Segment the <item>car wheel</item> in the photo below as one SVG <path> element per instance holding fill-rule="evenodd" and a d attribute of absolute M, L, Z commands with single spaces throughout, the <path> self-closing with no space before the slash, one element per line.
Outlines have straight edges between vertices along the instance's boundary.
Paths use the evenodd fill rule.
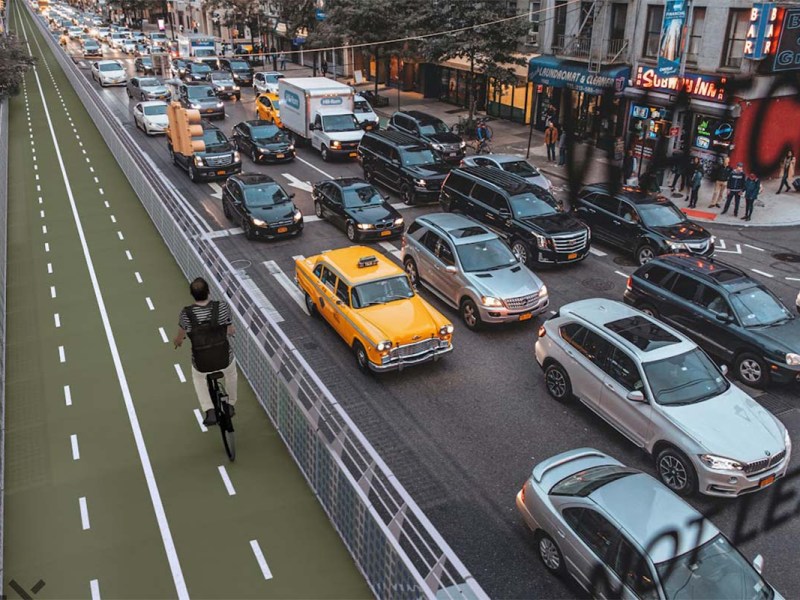
<path fill-rule="evenodd" d="M 409 206 L 413 206 L 415 203 L 415 195 L 411 187 L 407 184 L 403 184 L 400 189 L 400 193 L 403 203 Z"/>
<path fill-rule="evenodd" d="M 658 311 L 651 305 L 647 303 L 640 303 L 637 307 L 640 311 L 654 318 L 658 318 Z"/>
<path fill-rule="evenodd" d="M 635 256 L 639 265 L 641 266 L 649 262 L 655 258 L 656 254 L 652 247 L 649 244 L 645 243 L 636 250 Z"/>
<path fill-rule="evenodd" d="M 346 234 L 348 238 L 351 242 L 355 242 L 357 239 L 357 235 L 355 226 L 352 222 L 348 222 L 346 228 Z"/>
<path fill-rule="evenodd" d="M 251 153 L 250 157 L 253 163 L 256 163 L 258 159 L 258 155 L 254 147 L 251 151 Z"/>
<path fill-rule="evenodd" d="M 570 378 L 562 366 L 556 362 L 551 362 L 545 369 L 544 374 L 546 387 L 548 392 L 552 398 L 560 402 L 569 401 L 572 397 L 572 391 Z"/>
<path fill-rule="evenodd" d="M 317 312 L 316 306 L 308 293 L 304 293 L 304 298 L 305 306 L 307 311 L 310 316 L 316 316 Z"/>
<path fill-rule="evenodd" d="M 232 215 L 228 206 L 226 202 L 222 202 L 223 213 L 226 219 L 231 220 L 232 220 Z"/>
<path fill-rule="evenodd" d="M 561 575 L 565 572 L 564 559 L 559 547 L 553 538 L 541 530 L 537 536 L 537 547 L 540 559 L 546 568 L 554 574 Z"/>
<path fill-rule="evenodd" d="M 413 286 L 417 286 L 419 283 L 419 277 L 416 263 L 413 259 L 407 258 L 404 262 L 404 267 L 410 281 Z"/>
<path fill-rule="evenodd" d="M 697 477 L 695 473 L 694 468 L 688 458 L 681 452 L 671 447 L 667 447 L 659 452 L 656 459 L 656 466 L 659 477 L 664 484 L 677 494 L 683 496 L 690 496 L 696 490 L 697 484 Z"/>
<path fill-rule="evenodd" d="M 513 253 L 517 256 L 521 263 L 528 265 L 531 260 L 531 254 L 530 249 L 527 243 L 521 240 L 517 240 L 512 243 L 511 249 Z"/>
<path fill-rule="evenodd" d="M 363 373 L 370 373 L 369 365 L 369 361 L 368 356 L 364 347 L 360 342 L 356 340 L 353 345 L 353 350 L 357 366 L 359 370 Z"/>
<path fill-rule="evenodd" d="M 321 156 L 324 162 L 328 162 L 329 158 L 328 150 L 326 146 L 322 144 L 320 151 Z"/>
<path fill-rule="evenodd" d="M 255 239 L 255 236 L 253 231 L 253 227 L 249 220 L 243 218 L 242 224 L 242 228 L 244 232 L 246 239 L 251 241 Z"/>
<path fill-rule="evenodd" d="M 746 385 L 757 388 L 765 387 L 768 377 L 766 366 L 762 359 L 751 353 L 741 353 L 735 360 L 735 366 L 737 378 Z"/>
<path fill-rule="evenodd" d="M 323 219 L 323 210 L 321 205 L 320 202 L 315 200 L 314 202 L 314 206 L 315 214 L 319 219 Z"/>
<path fill-rule="evenodd" d="M 198 179 L 198 175 L 196 170 L 194 166 L 190 165 L 188 174 L 191 181 L 196 183 Z"/>
<path fill-rule="evenodd" d="M 462 319 L 467 328 L 474 331 L 480 328 L 482 324 L 479 310 L 473 300 L 466 298 L 461 304 L 460 311 Z"/>

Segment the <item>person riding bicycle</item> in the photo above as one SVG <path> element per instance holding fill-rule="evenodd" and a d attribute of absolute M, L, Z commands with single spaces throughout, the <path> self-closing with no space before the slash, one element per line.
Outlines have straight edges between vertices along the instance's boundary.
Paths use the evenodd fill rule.
<path fill-rule="evenodd" d="M 230 415 L 234 415 L 234 409 L 237 399 L 237 371 L 232 349 L 227 338 L 236 334 L 231 319 L 230 305 L 225 301 L 213 301 L 209 299 L 210 292 L 208 284 L 203 278 L 196 278 L 190 285 L 190 292 L 195 302 L 181 310 L 179 317 L 179 329 L 174 341 L 175 349 L 179 348 L 188 334 L 192 344 L 192 379 L 200 405 L 205 414 L 204 425 L 215 425 L 217 421 L 206 378 L 207 374 L 219 371 L 223 373 L 225 386 L 228 396 Z"/>
<path fill-rule="evenodd" d="M 491 131 L 484 121 L 480 119 L 476 126 L 476 138 L 478 142 L 478 149 L 477 153 L 481 153 L 482 150 L 487 147 L 488 142 L 491 138 Z"/>

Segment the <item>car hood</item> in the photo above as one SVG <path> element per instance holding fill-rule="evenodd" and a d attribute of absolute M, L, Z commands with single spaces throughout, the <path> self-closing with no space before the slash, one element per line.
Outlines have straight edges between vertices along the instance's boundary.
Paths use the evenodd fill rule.
<path fill-rule="evenodd" d="M 356 208 L 349 208 L 345 209 L 346 215 L 358 223 L 369 223 L 373 224 L 396 218 L 400 216 L 399 212 L 386 204 L 382 204 Z"/>
<path fill-rule="evenodd" d="M 508 268 L 492 271 L 465 273 L 466 278 L 484 295 L 504 299 L 515 298 L 538 293 L 542 286 L 542 281 L 526 267 L 520 264 L 515 264 Z"/>
<path fill-rule="evenodd" d="M 453 133 L 440 133 L 436 134 L 424 135 L 423 137 L 432 141 L 433 142 L 441 144 L 460 144 L 462 140 L 459 136 Z"/>
<path fill-rule="evenodd" d="M 711 237 L 710 233 L 699 225 L 691 221 L 687 221 L 673 226 L 655 227 L 650 228 L 660 233 L 666 237 L 673 240 L 688 241 L 703 241 Z"/>
<path fill-rule="evenodd" d="M 559 212 L 549 215 L 521 219 L 522 222 L 543 230 L 547 234 L 554 234 L 570 232 L 581 231 L 585 229 L 584 225 L 574 217 L 566 213 Z"/>
<path fill-rule="evenodd" d="M 682 406 L 661 406 L 663 412 L 677 425 L 696 440 L 707 452 L 720 456 L 749 463 L 784 450 L 784 426 L 769 412 L 749 396 L 732 384 L 726 392 L 714 398 L 699 403 Z"/>
<path fill-rule="evenodd" d="M 289 202 L 285 202 L 280 204 L 271 206 L 252 207 L 248 207 L 248 211 L 252 217 L 260 219 L 269 223 L 286 220 L 292 218 L 296 209 L 293 203 Z"/>
<path fill-rule="evenodd" d="M 432 164 L 417 165 L 408 168 L 409 171 L 420 178 L 430 178 L 432 177 L 437 178 L 439 177 L 444 178 L 449 173 L 453 166 L 442 163 L 430 163 Z"/>
<path fill-rule="evenodd" d="M 228 80 L 216 80 L 211 84 L 217 87 L 230 87 L 235 85 L 235 84 L 232 78 Z"/>
<path fill-rule="evenodd" d="M 364 134 L 363 130 L 360 129 L 355 131 L 336 131 L 326 132 L 330 137 L 332 139 L 343 142 L 357 141 L 361 140 Z"/>
<path fill-rule="evenodd" d="M 373 122 L 378 121 L 377 115 L 373 112 L 363 112 L 361 113 L 354 113 L 356 118 L 359 123 L 366 122 Z"/>
<path fill-rule="evenodd" d="M 420 296 L 416 295 L 410 299 L 398 300 L 384 304 L 358 309 L 358 315 L 371 325 L 375 329 L 380 332 L 384 338 L 392 341 L 393 345 L 401 345 L 416 342 L 433 337 L 438 337 L 438 326 L 431 309 Z"/>
<path fill-rule="evenodd" d="M 272 151 L 279 150 L 287 150 L 291 144 L 291 142 L 287 140 L 281 141 L 264 141 L 256 139 L 252 141 L 260 148 L 264 148 Z"/>
<path fill-rule="evenodd" d="M 529 176 L 523 177 L 527 182 L 540 187 L 548 191 L 550 190 L 551 186 L 551 181 L 544 176 L 540 174 L 535 176 Z"/>
<path fill-rule="evenodd" d="M 144 119 L 151 123 L 155 125 L 166 126 L 168 125 L 168 115 L 164 114 L 165 115 L 144 115 Z"/>
<path fill-rule="evenodd" d="M 202 106 L 213 105 L 211 106 L 216 106 L 219 101 L 216 97 L 211 98 L 207 98 L 189 99 L 189 103 L 193 103 L 198 104 Z"/>
<path fill-rule="evenodd" d="M 778 325 L 756 328 L 750 328 L 747 330 L 750 334 L 763 340 L 768 348 L 775 350 L 778 353 L 786 353 L 790 352 L 800 354 L 800 319 L 796 318 Z"/>
<path fill-rule="evenodd" d="M 165 86 L 155 86 L 147 87 L 143 87 L 141 88 L 145 93 L 150 94 L 166 94 L 169 92 Z"/>

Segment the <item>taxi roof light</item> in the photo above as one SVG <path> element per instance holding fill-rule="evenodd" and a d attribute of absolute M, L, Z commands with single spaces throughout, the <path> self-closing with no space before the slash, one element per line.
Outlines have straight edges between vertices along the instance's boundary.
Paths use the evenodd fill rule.
<path fill-rule="evenodd" d="M 378 265 L 378 258 L 374 256 L 368 256 L 360 258 L 358 262 L 358 268 L 364 268 Z"/>

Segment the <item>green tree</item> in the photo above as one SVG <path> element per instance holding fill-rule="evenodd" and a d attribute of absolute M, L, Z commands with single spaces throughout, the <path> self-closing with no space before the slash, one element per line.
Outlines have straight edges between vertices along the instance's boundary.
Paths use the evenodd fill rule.
<path fill-rule="evenodd" d="M 320 22 L 316 19 L 316 13 L 319 6 L 319 0 L 281 0 L 279 10 L 280 19 L 286 24 L 287 33 L 291 39 L 302 34 L 305 38 L 304 47 L 311 50 L 320 46 L 323 42 L 317 31 Z M 318 52 L 312 52 L 313 64 L 313 75 L 317 76 Z"/>
<path fill-rule="evenodd" d="M 15 34 L 0 35 L 0 98 L 16 95 L 19 91 L 23 75 L 35 64 L 36 59 L 27 52 Z"/>
<path fill-rule="evenodd" d="M 457 58 L 468 61 L 470 67 L 467 88 L 470 122 L 474 117 L 478 93 L 476 73 L 480 72 L 502 84 L 515 83 L 516 77 L 512 65 L 524 65 L 524 60 L 516 54 L 517 46 L 527 30 L 527 18 L 520 17 L 489 25 L 484 24 L 516 16 L 507 9 L 507 3 L 503 0 L 484 0 L 477 2 L 466 0 L 438 0 L 428 4 L 426 23 L 435 24 L 436 29 L 444 31 L 461 30 L 446 34 L 426 38 L 423 47 L 424 57 L 436 62 Z"/>
<path fill-rule="evenodd" d="M 255 41 L 255 37 L 262 35 L 262 25 L 266 26 L 267 20 L 264 5 L 258 0 L 205 0 L 202 8 L 215 12 L 219 17 L 219 23 L 229 28 L 245 26 L 251 31 L 251 43 Z"/>

